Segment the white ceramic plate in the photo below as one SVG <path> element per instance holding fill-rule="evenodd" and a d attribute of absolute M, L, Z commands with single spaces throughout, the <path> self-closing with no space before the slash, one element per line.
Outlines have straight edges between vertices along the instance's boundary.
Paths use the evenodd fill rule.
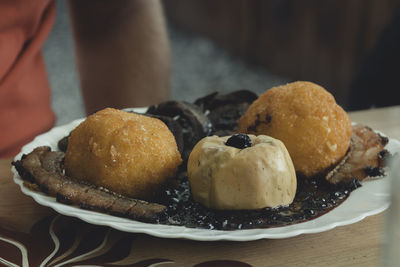
<path fill-rule="evenodd" d="M 273 239 L 286 238 L 295 236 L 306 233 L 316 233 L 326 231 L 336 227 L 355 223 L 369 216 L 382 212 L 389 207 L 390 202 L 389 187 L 391 182 L 391 178 L 390 174 L 384 178 L 363 183 L 363 186 L 353 191 L 349 197 L 343 204 L 324 215 L 313 220 L 293 225 L 266 229 L 258 229 L 226 231 L 188 228 L 181 226 L 175 226 L 152 224 L 145 223 L 82 209 L 57 202 L 55 198 L 29 189 L 24 186 L 25 185 L 13 166 L 14 180 L 20 187 L 23 193 L 30 196 L 37 202 L 42 205 L 52 208 L 61 214 L 76 217 L 92 224 L 109 226 L 122 231 L 148 234 L 154 236 L 165 238 L 182 238 L 205 241 L 227 240 L 238 241 L 246 241 L 266 238 Z M 65 125 L 54 128 L 48 132 L 38 136 L 30 143 L 23 147 L 22 152 L 14 158 L 19 160 L 23 153 L 27 154 L 37 147 L 45 145 L 56 149 L 58 141 L 78 125 L 83 119 L 79 119 Z M 392 153 L 400 152 L 400 142 L 391 138 L 386 148 Z M 145 109 L 141 109 L 137 112 L 143 112 Z"/>

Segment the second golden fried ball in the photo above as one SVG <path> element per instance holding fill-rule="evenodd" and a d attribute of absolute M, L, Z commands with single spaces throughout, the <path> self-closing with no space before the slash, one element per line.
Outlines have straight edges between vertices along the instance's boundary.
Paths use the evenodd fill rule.
<path fill-rule="evenodd" d="M 95 185 L 104 187 L 120 194 L 140 199 L 150 200 L 154 198 L 161 188 L 176 172 L 182 161 L 173 135 L 164 123 L 157 119 L 110 108 L 107 108 L 92 115 L 71 132 L 65 158 L 65 166 L 66 174 L 77 179 L 83 180 Z"/>
<path fill-rule="evenodd" d="M 282 141 L 288 150 L 297 172 L 307 177 L 311 177 L 323 172 L 338 163 L 346 153 L 349 147 L 352 130 L 351 122 L 347 114 L 335 101 L 334 97 L 322 87 L 311 82 L 305 82 L 299 81 L 280 86 L 274 87 L 268 90 L 252 103 L 245 114 L 239 120 L 239 132 L 259 135 L 260 134 L 269 135 Z"/>

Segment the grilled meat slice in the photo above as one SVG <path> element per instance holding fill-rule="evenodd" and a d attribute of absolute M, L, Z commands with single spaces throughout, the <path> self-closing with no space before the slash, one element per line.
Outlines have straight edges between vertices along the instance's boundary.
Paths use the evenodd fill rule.
<path fill-rule="evenodd" d="M 59 150 L 65 152 L 66 152 L 68 145 L 68 139 L 70 135 L 70 133 L 68 136 L 64 136 L 63 138 L 58 141 L 57 145 Z"/>
<path fill-rule="evenodd" d="M 207 135 L 211 132 L 211 123 L 207 117 L 198 106 L 187 102 L 179 101 L 167 101 L 156 105 L 150 106 L 145 115 L 160 116 L 168 117 L 175 121 L 180 125 L 181 129 L 181 133 L 183 137 L 183 149 L 180 149 L 181 155 L 183 160 L 186 161 L 188 158 L 191 151 L 197 142 Z M 176 132 L 174 134 L 177 140 L 178 140 Z"/>
<path fill-rule="evenodd" d="M 226 94 L 219 94 L 218 91 L 198 99 L 193 103 L 200 107 L 204 110 L 208 110 L 212 111 L 222 106 L 229 105 L 237 105 L 243 103 L 250 104 L 258 98 L 257 94 L 251 91 L 246 89 L 241 89 L 243 90 L 239 90 Z"/>
<path fill-rule="evenodd" d="M 217 92 L 213 93 L 201 98 L 197 99 L 194 103 L 200 107 L 210 120 L 212 124 L 212 135 L 224 136 L 225 135 L 231 135 L 237 132 L 237 120 L 244 114 L 251 103 L 257 99 L 258 95 L 248 90 L 243 89 L 227 94 L 220 94 Z"/>
<path fill-rule="evenodd" d="M 367 126 L 361 125 L 354 125 L 350 148 L 346 155 L 336 167 L 326 175 L 326 179 L 332 184 L 336 184 L 340 182 L 349 183 L 355 178 L 359 181 L 361 181 L 368 177 L 375 177 L 384 175 L 385 158 L 389 155 L 388 151 L 384 149 L 385 146 L 388 142 L 388 138 L 377 133 Z"/>
<path fill-rule="evenodd" d="M 64 157 L 64 153 L 52 151 L 49 147 L 38 147 L 28 154 L 23 156 L 21 160 L 16 161 L 12 163 L 16 168 L 20 175 L 25 181 L 39 185 L 40 190 L 51 196 L 55 196 L 57 201 L 68 204 L 77 205 L 83 208 L 107 213 L 146 222 L 156 223 L 164 214 L 166 207 L 163 205 L 130 198 L 116 194 L 106 189 L 93 186 L 68 177 L 63 174 L 62 164 Z"/>

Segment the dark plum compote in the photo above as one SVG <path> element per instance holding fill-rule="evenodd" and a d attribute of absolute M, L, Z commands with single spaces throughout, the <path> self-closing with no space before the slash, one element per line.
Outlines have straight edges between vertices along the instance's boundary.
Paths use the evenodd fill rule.
<path fill-rule="evenodd" d="M 298 178 L 298 184 L 296 196 L 292 204 L 276 208 L 266 208 L 258 210 L 222 211 L 209 209 L 193 201 L 191 197 L 189 183 L 185 172 L 182 172 L 179 178 L 180 182 L 178 187 L 165 190 L 162 202 L 168 207 L 166 216 L 159 223 L 184 226 L 194 228 L 199 228 L 223 230 L 230 230 L 260 228 L 266 228 L 289 225 L 302 222 L 316 218 L 328 212 L 339 205 L 349 196 L 350 192 L 360 186 L 360 183 L 356 180 L 347 185 L 332 185 L 325 181 L 323 177 L 314 179 L 310 179 Z"/>

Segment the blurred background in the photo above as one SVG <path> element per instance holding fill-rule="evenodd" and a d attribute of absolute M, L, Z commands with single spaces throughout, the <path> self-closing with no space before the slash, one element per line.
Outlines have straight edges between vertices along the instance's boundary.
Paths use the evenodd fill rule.
<path fill-rule="evenodd" d="M 347 111 L 400 104 L 397 92 L 400 86 L 395 80 L 400 74 L 400 0 L 329 0 L 325 1 L 311 0 L 296 1 L 292 0 L 163 0 L 172 50 L 172 99 L 193 101 L 197 98 L 216 91 L 223 93 L 245 88 L 261 93 L 273 86 L 297 80 L 307 80 L 320 84 L 333 94 L 340 105 L 344 107 Z M 52 104 L 60 125 L 84 116 L 84 112 L 74 60 L 73 45 L 65 0 L 57 0 L 57 16 L 54 28 L 44 47 L 44 53 L 53 93 Z"/>

